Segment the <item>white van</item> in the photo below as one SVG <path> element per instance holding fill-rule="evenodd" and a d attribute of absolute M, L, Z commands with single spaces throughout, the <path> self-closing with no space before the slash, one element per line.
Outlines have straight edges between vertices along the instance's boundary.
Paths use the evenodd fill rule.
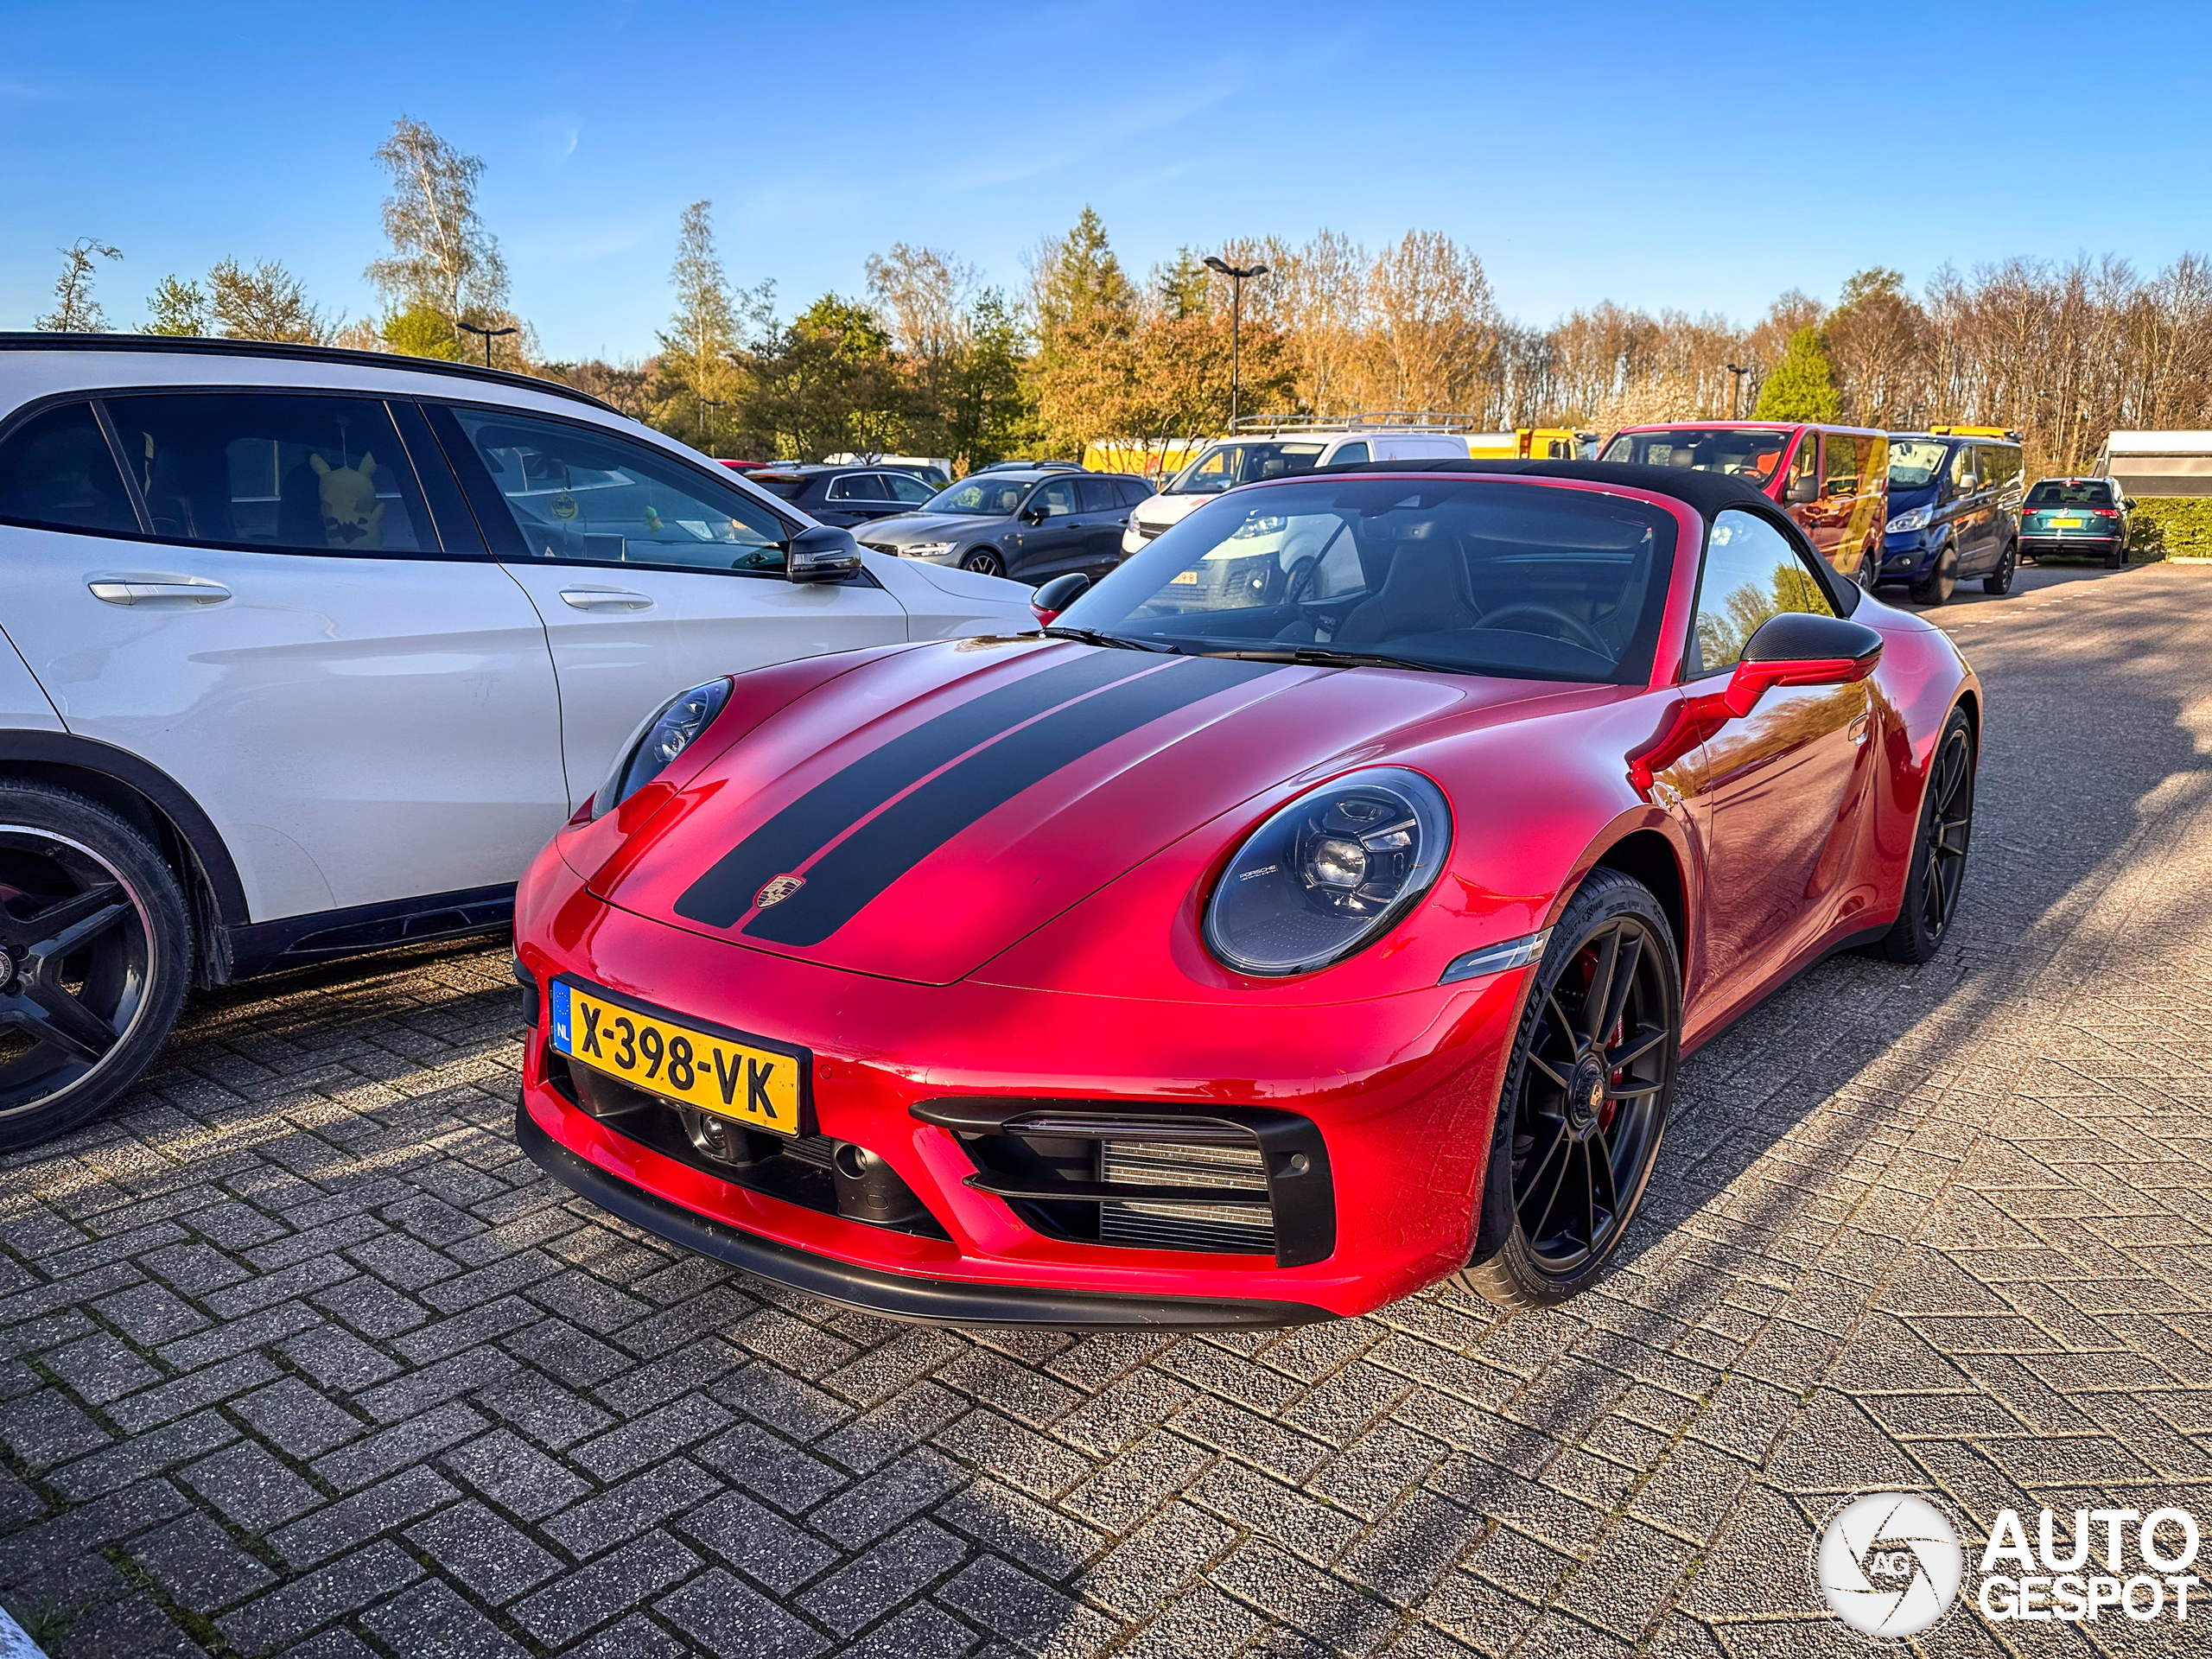
<path fill-rule="evenodd" d="M 1474 424 L 1469 417 L 1393 411 L 1341 419 L 1260 419 L 1238 422 L 1232 435 L 1212 442 L 1159 493 L 1133 508 L 1121 543 L 1124 556 L 1134 553 L 1211 497 L 1236 486 L 1311 470 L 1321 466 L 1371 461 L 1470 458 L 1465 430 Z"/>

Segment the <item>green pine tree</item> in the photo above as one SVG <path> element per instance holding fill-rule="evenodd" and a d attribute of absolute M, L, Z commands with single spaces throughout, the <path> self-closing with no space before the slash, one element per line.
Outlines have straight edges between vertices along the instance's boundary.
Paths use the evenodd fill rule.
<path fill-rule="evenodd" d="M 1818 327 L 1808 326 L 1793 334 L 1780 363 L 1764 385 L 1753 416 L 1757 420 L 1831 422 L 1840 418 L 1840 402 Z"/>

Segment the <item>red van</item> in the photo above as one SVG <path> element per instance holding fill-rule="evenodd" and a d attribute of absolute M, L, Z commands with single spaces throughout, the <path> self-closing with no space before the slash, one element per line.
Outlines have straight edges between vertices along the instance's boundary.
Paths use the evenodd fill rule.
<path fill-rule="evenodd" d="M 1864 429 L 1788 423 L 1687 422 L 1626 427 L 1615 433 L 1599 455 L 1602 460 L 1713 471 L 1745 477 L 1783 506 L 1832 567 L 1871 590 L 1878 574 L 1887 501 L 1888 439 L 1885 433 Z"/>

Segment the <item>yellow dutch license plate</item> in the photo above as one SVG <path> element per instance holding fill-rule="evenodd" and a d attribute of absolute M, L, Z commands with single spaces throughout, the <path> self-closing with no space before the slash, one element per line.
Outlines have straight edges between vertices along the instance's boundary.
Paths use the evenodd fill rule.
<path fill-rule="evenodd" d="M 2054 518 L 2050 522 L 2054 528 L 2077 528 L 2082 526 L 2083 521 L 2081 518 Z"/>
<path fill-rule="evenodd" d="M 549 1001 L 551 1046 L 569 1058 L 658 1096 L 754 1128 L 789 1136 L 803 1133 L 808 1061 L 804 1053 L 768 1046 L 615 1003 L 563 980 L 555 981 Z"/>

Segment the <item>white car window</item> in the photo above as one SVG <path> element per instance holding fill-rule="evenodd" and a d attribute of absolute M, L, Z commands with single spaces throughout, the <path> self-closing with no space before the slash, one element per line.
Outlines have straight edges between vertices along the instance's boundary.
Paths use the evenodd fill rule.
<path fill-rule="evenodd" d="M 366 397 L 228 392 L 128 395 L 104 400 L 129 463 L 136 469 L 155 534 L 164 540 L 302 552 L 372 556 L 436 552 L 437 545 L 410 461 L 383 401 Z"/>
<path fill-rule="evenodd" d="M 531 557 L 602 563 L 634 563 L 750 574 L 782 572 L 786 529 L 772 512 L 739 490 L 627 439 L 565 423 L 462 407 L 453 411 L 504 499 Z"/>

